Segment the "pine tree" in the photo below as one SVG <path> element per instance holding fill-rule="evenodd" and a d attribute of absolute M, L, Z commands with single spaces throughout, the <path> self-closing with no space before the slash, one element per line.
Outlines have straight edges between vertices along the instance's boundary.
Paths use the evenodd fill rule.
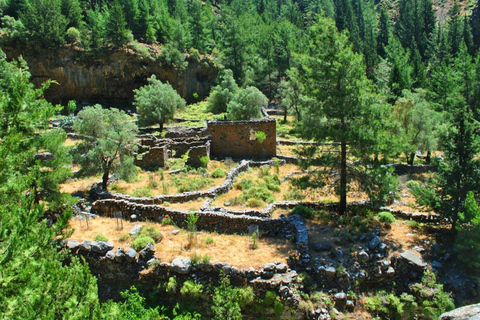
<path fill-rule="evenodd" d="M 128 43 L 129 41 L 130 30 L 127 29 L 127 24 L 123 10 L 123 9 L 118 0 L 115 0 L 108 9 L 108 13 L 106 21 L 105 38 L 108 43 L 115 47 L 120 47 Z"/>
<path fill-rule="evenodd" d="M 77 258 L 67 257 L 63 249 L 59 251 L 59 240 L 63 238 L 63 231 L 71 211 L 65 209 L 57 186 L 65 176 L 65 165 L 69 159 L 65 156 L 63 144 L 66 135 L 59 132 L 47 132 L 48 120 L 60 110 L 42 98 L 44 90 L 48 87 L 48 83 L 37 89 L 29 82 L 30 74 L 23 60 L 8 62 L 4 59 L 0 59 L 0 204 L 0 267 L 2 274 L 0 281 L 0 312 L 4 318 L 27 319 L 53 319 L 57 318 L 84 319 L 96 318 L 98 314 L 98 299 L 96 281 L 86 266 L 81 264 Z M 45 206 L 58 211 L 58 221 L 49 229 L 44 219 Z M 36 154 L 47 151 L 52 152 L 53 160 L 38 160 Z M 0 56 L 4 56 L 4 52 L 0 50 Z"/>
<path fill-rule="evenodd" d="M 385 172 L 378 171 L 372 156 L 378 154 L 380 145 L 379 138 L 383 129 L 381 117 L 385 116 L 385 106 L 377 102 L 382 99 L 375 95 L 372 84 L 365 76 L 365 67 L 362 56 L 354 53 L 345 33 L 339 33 L 331 20 L 320 17 L 318 21 L 310 30 L 311 40 L 309 52 L 299 56 L 299 80 L 304 88 L 304 94 L 316 102 L 303 107 L 308 117 L 303 119 L 302 126 L 304 135 L 317 141 L 334 141 L 339 143 L 339 152 L 327 153 L 322 154 L 319 159 L 322 164 L 337 169 L 339 174 L 337 191 L 340 198 L 339 213 L 345 213 L 347 202 L 347 189 L 350 181 L 357 178 L 363 181 L 360 185 L 370 188 L 376 184 L 370 183 L 374 177 L 384 177 Z M 347 156 L 352 156 L 359 160 L 354 164 L 347 162 Z M 377 186 L 386 186 L 390 183 L 376 183 Z M 374 186 L 371 190 L 373 201 L 373 195 L 377 190 Z M 374 170 L 376 175 L 370 175 Z M 368 162 L 370 166 L 363 166 Z"/>

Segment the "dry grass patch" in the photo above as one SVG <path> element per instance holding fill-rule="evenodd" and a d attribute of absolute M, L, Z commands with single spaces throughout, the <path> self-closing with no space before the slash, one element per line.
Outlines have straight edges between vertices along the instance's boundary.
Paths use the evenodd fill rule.
<path fill-rule="evenodd" d="M 97 176 L 78 179 L 73 179 L 66 182 L 62 184 L 60 184 L 60 190 L 61 192 L 70 193 L 74 193 L 78 191 L 85 192 L 83 191 L 88 192 L 94 184 L 100 182 L 101 180 L 101 175 L 95 175 Z"/>
<path fill-rule="evenodd" d="M 254 250 L 250 249 L 251 238 L 246 235 L 230 235 L 205 232 L 196 232 L 196 245 L 186 251 L 188 240 L 188 231 L 181 229 L 177 236 L 171 233 L 176 227 L 172 225 L 165 225 L 149 222 L 135 222 L 123 221 L 123 230 L 117 230 L 116 219 L 100 217 L 89 221 L 89 226 L 87 230 L 85 221 L 71 220 L 70 226 L 74 231 L 70 238 L 77 240 L 92 240 L 99 234 L 104 236 L 117 247 L 129 248 L 133 238 L 126 236 L 135 224 L 154 226 L 163 234 L 163 240 L 155 245 L 156 257 L 163 261 L 170 262 L 177 257 L 191 258 L 195 255 L 202 258 L 208 256 L 212 263 L 221 262 L 226 262 L 239 268 L 260 267 L 269 262 L 279 261 L 285 263 L 289 251 L 295 249 L 294 243 L 285 239 L 267 238 L 260 237 L 258 241 L 258 248 Z"/>

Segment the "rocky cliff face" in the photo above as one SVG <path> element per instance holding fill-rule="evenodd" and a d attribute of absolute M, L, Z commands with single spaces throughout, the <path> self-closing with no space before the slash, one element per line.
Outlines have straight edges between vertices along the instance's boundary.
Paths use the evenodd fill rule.
<path fill-rule="evenodd" d="M 200 98 L 207 96 L 212 85 L 217 75 L 217 69 L 212 62 L 206 59 L 199 61 L 190 61 L 185 70 L 180 70 L 168 65 L 157 58 L 146 58 L 125 49 L 112 50 L 95 55 L 68 47 L 44 50 L 4 47 L 3 49 L 9 59 L 16 58 L 21 55 L 27 61 L 34 83 L 39 84 L 49 79 L 54 80 L 58 84 L 52 84 L 45 94 L 46 99 L 55 103 L 64 103 L 70 100 L 94 102 L 100 102 L 127 103 L 133 100 L 133 90 L 145 85 L 148 77 L 154 74 L 164 82 L 168 81 L 177 91 L 181 96 L 189 101 L 193 101 L 193 94 L 197 93 Z"/>

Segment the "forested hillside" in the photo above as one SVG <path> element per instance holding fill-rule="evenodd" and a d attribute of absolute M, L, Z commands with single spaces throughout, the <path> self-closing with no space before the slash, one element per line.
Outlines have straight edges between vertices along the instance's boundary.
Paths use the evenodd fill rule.
<path fill-rule="evenodd" d="M 480 265 L 478 237 L 480 226 L 480 212 L 476 200 L 480 199 L 479 127 L 480 113 L 480 0 L 435 3 L 431 0 L 206 0 L 0 0 L 0 45 L 31 53 L 69 48 L 90 57 L 128 49 L 143 58 L 161 61 L 176 69 L 185 69 L 190 61 L 212 60 L 221 71 L 207 101 L 209 112 L 226 114 L 235 120 L 235 103 L 255 95 L 264 104 L 263 93 L 272 104 L 281 106 L 294 123 L 291 131 L 316 142 L 339 142 L 338 153 L 319 159 L 341 173 L 335 192 L 340 196 L 339 213 L 347 212 L 347 184 L 356 179 L 377 206 L 388 201 L 393 184 L 392 171 L 383 166 L 393 159 L 405 159 L 408 164 L 416 164 L 418 154 L 437 168 L 436 176 L 421 188 L 412 187 L 420 204 L 438 213 L 453 231 L 460 260 L 473 270 Z M 72 197 L 60 192 L 58 185 L 72 175 L 65 165 L 73 161 L 64 146 L 65 131 L 48 129 L 48 122 L 67 106 L 55 106 L 44 99 L 44 91 L 55 84 L 55 79 L 39 88 L 33 87 L 25 60 L 11 61 L 0 51 L 0 318 L 27 319 L 88 318 L 157 319 L 161 313 L 177 319 L 199 318 L 198 314 L 182 314 L 178 309 L 146 308 L 142 297 L 134 290 L 124 294 L 125 302 L 99 304 L 96 280 L 85 265 L 60 247 L 71 212 Z M 230 303 L 240 312 L 239 302 L 228 298 L 243 292 L 231 288 L 226 279 L 211 291 L 214 314 Z M 48 214 L 57 216 L 53 226 L 46 224 Z M 44 152 L 54 155 L 45 161 L 37 157 Z"/>

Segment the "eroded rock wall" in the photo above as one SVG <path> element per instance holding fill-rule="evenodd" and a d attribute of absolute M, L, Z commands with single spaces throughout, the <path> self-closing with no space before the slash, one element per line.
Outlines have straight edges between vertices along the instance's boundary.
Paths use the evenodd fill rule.
<path fill-rule="evenodd" d="M 217 75 L 217 70 L 213 63 L 208 60 L 190 61 L 186 70 L 179 70 L 165 64 L 158 58 L 146 58 L 125 49 L 112 50 L 96 54 L 88 53 L 68 47 L 51 49 L 17 48 L 2 47 L 9 59 L 17 58 L 21 55 L 27 62 L 35 84 L 39 84 L 49 79 L 54 80 L 58 84 L 52 84 L 45 94 L 46 99 L 55 103 L 63 103 L 70 100 L 94 102 L 132 102 L 134 94 L 133 90 L 147 84 L 147 78 L 154 74 L 161 80 L 171 84 L 183 98 L 192 101 L 193 93 L 197 93 L 200 98 L 206 97 Z"/>

